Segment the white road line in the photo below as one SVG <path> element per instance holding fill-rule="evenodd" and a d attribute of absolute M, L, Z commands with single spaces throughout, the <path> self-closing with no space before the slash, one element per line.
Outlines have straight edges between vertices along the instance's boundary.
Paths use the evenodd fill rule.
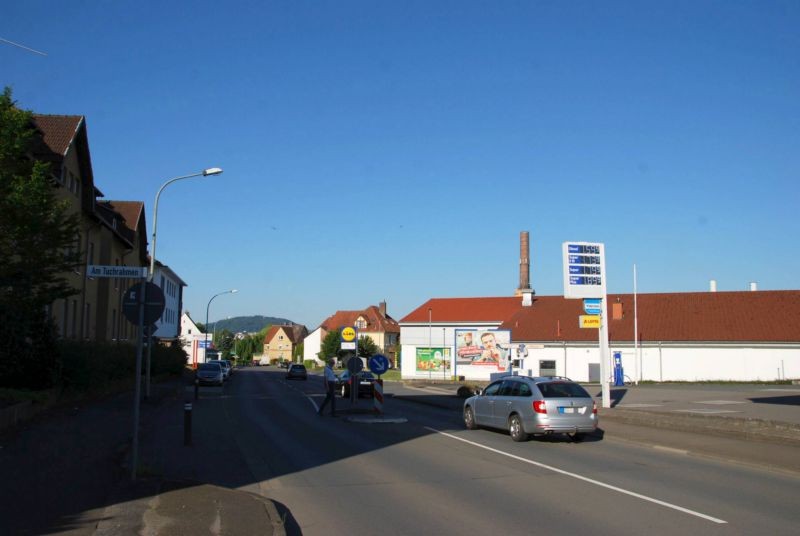
<path fill-rule="evenodd" d="M 682 410 L 672 410 L 672 412 L 692 413 L 699 414 L 704 414 L 711 415 L 716 414 L 741 413 L 741 411 L 729 410 L 704 409 L 703 409 L 686 409 Z"/>
<path fill-rule="evenodd" d="M 444 436 L 523 462 L 589 483 L 646 501 L 710 521 L 719 524 L 726 524 L 726 521 L 692 510 L 621 488 L 592 479 L 551 466 L 498 450 L 433 428 L 425 427 L 426 429 Z"/>
<path fill-rule="evenodd" d="M 694 401 L 691 403 L 698 404 L 723 405 L 742 404 L 747 402 L 741 401 L 719 400 L 708 400 L 706 401 Z"/>

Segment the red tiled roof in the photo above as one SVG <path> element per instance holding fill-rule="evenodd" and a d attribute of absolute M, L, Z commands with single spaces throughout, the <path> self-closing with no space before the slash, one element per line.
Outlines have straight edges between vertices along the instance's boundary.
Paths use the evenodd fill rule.
<path fill-rule="evenodd" d="M 800 342 L 800 291 L 715 292 L 639 294 L 637 300 L 639 340 L 646 342 Z M 534 297 L 533 306 L 521 307 L 501 325 L 499 329 L 511 329 L 513 341 L 597 341 L 597 329 L 581 329 L 578 325 L 578 316 L 584 314 L 581 300 L 565 299 L 561 296 Z M 632 294 L 609 294 L 608 298 L 609 336 L 611 341 L 634 341 L 634 306 Z M 613 319 L 613 307 L 615 303 L 621 304 L 622 319 Z"/>
<path fill-rule="evenodd" d="M 332 331 L 347 326 L 355 326 L 357 320 L 361 315 L 367 322 L 367 327 L 361 331 L 392 333 L 399 333 L 400 329 L 399 325 L 389 314 L 385 317 L 381 314 L 379 308 L 373 305 L 362 311 L 338 311 L 333 315 L 327 318 L 320 326 L 327 331 Z"/>
<path fill-rule="evenodd" d="M 429 319 L 428 309 L 431 308 L 430 319 L 433 323 L 450 322 L 502 322 L 507 319 L 521 307 L 521 297 L 480 297 L 476 298 L 435 298 L 429 300 L 400 320 L 401 323 L 427 323 Z"/>
<path fill-rule="evenodd" d="M 52 115 L 47 115 L 33 114 L 33 120 L 36 127 L 42 134 L 42 138 L 45 145 L 51 152 L 62 158 L 71 144 L 84 117 L 80 116 Z"/>

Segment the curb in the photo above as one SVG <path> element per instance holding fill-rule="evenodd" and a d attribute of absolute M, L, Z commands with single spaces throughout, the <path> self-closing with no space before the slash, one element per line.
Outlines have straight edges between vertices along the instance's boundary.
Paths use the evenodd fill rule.
<path fill-rule="evenodd" d="M 800 446 L 800 425 L 759 419 L 686 414 L 678 415 L 659 412 L 649 412 L 638 410 L 610 409 L 612 410 L 600 410 L 599 417 L 601 421 L 605 419 L 626 424 L 686 432 L 703 433 L 732 438 L 754 440 L 769 443 L 796 446 Z"/>

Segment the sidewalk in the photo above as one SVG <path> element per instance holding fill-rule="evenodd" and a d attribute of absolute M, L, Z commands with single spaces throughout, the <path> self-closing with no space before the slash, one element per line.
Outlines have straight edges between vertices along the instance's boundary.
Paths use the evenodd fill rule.
<path fill-rule="evenodd" d="M 258 489 L 244 490 L 236 488 L 237 484 L 247 479 L 247 469 L 240 464 L 230 467 L 238 457 L 234 438 L 220 430 L 218 422 L 224 422 L 221 406 L 206 399 L 194 400 L 193 386 L 182 384 L 172 386 L 171 394 L 167 395 L 158 410 L 141 423 L 140 440 L 139 478 L 134 483 L 127 478 L 117 486 L 94 534 L 99 536 L 152 534 L 169 535 L 201 534 L 252 535 L 285 535 L 282 520 L 274 503 L 257 493 Z M 192 422 L 191 445 L 184 445 L 184 418 L 186 402 L 192 403 Z M 130 468 L 126 466 L 126 475 L 130 475 Z"/>

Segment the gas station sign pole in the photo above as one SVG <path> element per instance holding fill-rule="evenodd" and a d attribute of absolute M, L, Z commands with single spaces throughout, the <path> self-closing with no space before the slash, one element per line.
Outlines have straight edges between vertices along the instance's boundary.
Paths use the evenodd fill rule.
<path fill-rule="evenodd" d="M 600 377 L 602 396 L 602 407 L 610 408 L 610 397 L 609 374 L 611 369 L 609 365 L 609 353 L 607 299 L 604 244 L 587 242 L 566 242 L 562 244 L 564 279 L 564 297 L 568 299 L 600 299 L 600 311 L 592 310 L 599 313 L 599 343 Z M 595 309 L 597 304 L 591 304 Z"/>

